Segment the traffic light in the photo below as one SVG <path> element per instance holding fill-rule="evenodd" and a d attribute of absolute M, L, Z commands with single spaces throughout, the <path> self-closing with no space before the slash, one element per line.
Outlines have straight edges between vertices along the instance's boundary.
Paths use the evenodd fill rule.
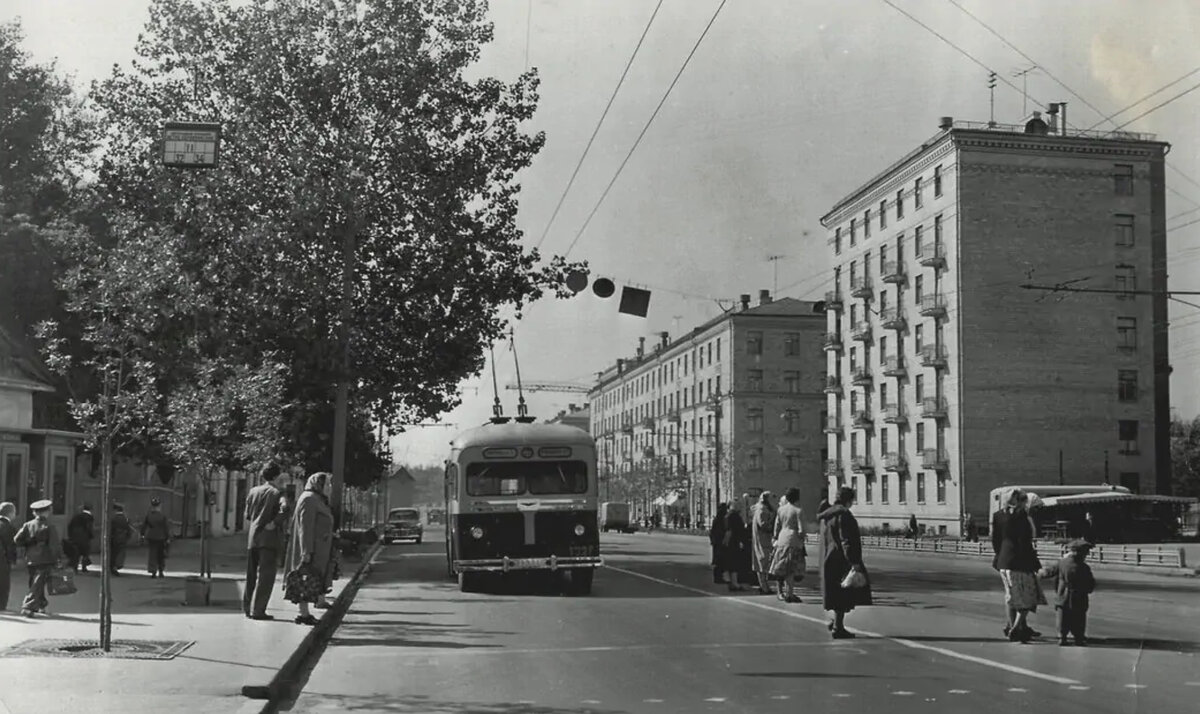
<path fill-rule="evenodd" d="M 622 290 L 618 308 L 619 313 L 643 317 L 647 317 L 651 292 L 645 289 L 628 286 L 622 286 Z M 565 281 L 568 288 L 575 294 L 580 294 L 587 286 L 590 279 L 587 272 L 580 270 L 574 270 L 568 274 Z M 596 296 L 603 299 L 611 298 L 616 292 L 616 287 L 612 279 L 601 277 L 591 281 L 592 292 Z"/>

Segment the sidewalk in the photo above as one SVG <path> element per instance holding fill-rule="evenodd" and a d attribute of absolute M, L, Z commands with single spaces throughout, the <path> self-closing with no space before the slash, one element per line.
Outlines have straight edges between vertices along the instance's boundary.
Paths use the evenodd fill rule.
<path fill-rule="evenodd" d="M 184 606 L 185 578 L 198 572 L 199 539 L 173 541 L 164 579 L 151 579 L 145 569 L 146 548 L 131 548 L 122 575 L 113 579 L 113 640 L 139 640 L 195 642 L 171 660 L 124 659 L 111 656 L 3 656 L 2 650 L 31 639 L 97 640 L 99 636 L 98 611 L 99 573 L 76 576 L 79 593 L 50 598 L 49 615 L 30 620 L 8 611 L 0 616 L 0 714 L 42 714 L 51 711 L 121 712 L 204 712 L 260 711 L 265 703 L 243 697 L 242 685 L 266 685 L 302 643 L 311 628 L 293 623 L 297 607 L 283 600 L 281 571 L 268 611 L 276 621 L 255 621 L 244 618 L 240 602 L 241 582 L 244 578 L 245 537 L 233 536 L 213 540 L 213 595 L 221 600 L 204 608 Z M 342 562 L 342 574 L 329 597 L 335 599 L 360 563 Z M 10 608 L 19 609 L 25 582 L 22 569 L 15 574 Z"/>

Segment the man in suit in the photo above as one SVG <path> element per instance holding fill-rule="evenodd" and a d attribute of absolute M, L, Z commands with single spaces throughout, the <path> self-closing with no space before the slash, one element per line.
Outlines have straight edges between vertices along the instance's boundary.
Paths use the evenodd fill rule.
<path fill-rule="evenodd" d="M 12 519 L 16 517 L 17 511 L 15 505 L 9 502 L 0 503 L 0 611 L 6 611 L 11 589 L 11 579 L 12 569 L 17 560 L 17 549 L 14 540 L 18 528 L 12 523 Z"/>
<path fill-rule="evenodd" d="M 247 618 L 258 620 L 270 620 L 275 618 L 265 612 L 275 583 L 280 555 L 285 543 L 283 533 L 287 517 L 288 502 L 274 483 L 281 471 L 276 463 L 269 463 L 259 471 L 263 483 L 253 488 L 247 495 L 244 518 L 248 528 L 248 546 L 247 575 L 242 608 Z"/>

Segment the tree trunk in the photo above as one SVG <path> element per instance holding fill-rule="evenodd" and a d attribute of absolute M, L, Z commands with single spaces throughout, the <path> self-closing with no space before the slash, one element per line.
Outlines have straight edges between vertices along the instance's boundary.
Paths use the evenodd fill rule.
<path fill-rule="evenodd" d="M 200 533 L 199 577 L 209 577 L 207 568 L 208 564 L 207 552 L 208 548 L 210 512 L 209 499 L 209 485 L 211 478 L 211 469 L 209 470 L 207 478 L 203 471 L 198 475 L 199 487 L 199 502 L 201 506 Z"/>
<path fill-rule="evenodd" d="M 100 548 L 101 571 L 100 576 L 101 583 L 99 600 L 100 646 L 104 652 L 111 652 L 112 611 L 111 574 L 111 513 L 110 496 L 113 473 L 113 459 L 111 439 L 105 439 L 102 448 L 102 475 L 100 501 L 98 505 L 100 512 L 101 541 Z"/>

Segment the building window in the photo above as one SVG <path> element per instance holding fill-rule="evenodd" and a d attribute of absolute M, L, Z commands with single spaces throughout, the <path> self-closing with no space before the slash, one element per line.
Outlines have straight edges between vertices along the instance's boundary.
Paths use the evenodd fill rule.
<path fill-rule="evenodd" d="M 909 474 L 905 473 L 900 473 L 899 478 L 897 500 L 899 504 L 903 504 L 907 503 L 907 496 L 910 478 Z"/>
<path fill-rule="evenodd" d="M 715 393 L 719 396 L 721 393 L 721 375 L 717 375 L 715 378 Z"/>
<path fill-rule="evenodd" d="M 721 339 L 719 336 L 716 340 L 716 360 L 719 362 L 721 359 Z"/>
<path fill-rule="evenodd" d="M 1116 294 L 1118 299 L 1133 299 L 1136 288 L 1136 275 L 1134 266 L 1126 264 L 1116 265 L 1115 284 L 1115 289 L 1124 292 Z"/>
<path fill-rule="evenodd" d="M 840 226 L 835 228 L 834 244 L 835 250 L 835 255 L 840 255 L 842 248 L 842 230 Z"/>
<path fill-rule="evenodd" d="M 889 489 L 890 475 L 884 473 L 880 480 L 880 504 L 889 504 Z"/>
<path fill-rule="evenodd" d="M 889 405 L 888 396 L 887 383 L 884 382 L 879 385 L 879 405 L 881 409 L 885 409 Z M 881 433 L 886 437 L 886 431 Z"/>
<path fill-rule="evenodd" d="M 1138 430 L 1139 422 L 1136 420 L 1118 420 L 1118 436 L 1121 443 L 1119 453 L 1126 455 L 1135 455 L 1139 454 L 1138 443 Z"/>
<path fill-rule="evenodd" d="M 879 226 L 881 230 L 885 229 L 887 227 L 886 210 L 886 200 L 880 201 L 879 210 Z"/>
<path fill-rule="evenodd" d="M 1123 165 L 1119 164 L 1114 166 L 1113 171 L 1114 189 L 1115 195 L 1128 196 L 1132 196 L 1134 192 L 1133 183 L 1133 169 L 1132 165 Z"/>
<path fill-rule="evenodd" d="M 798 410 L 785 410 L 784 417 L 784 426 L 785 433 L 793 434 L 794 433 L 798 433 L 800 429 L 800 419 Z"/>
<path fill-rule="evenodd" d="M 852 373 L 856 370 L 857 366 L 857 347 L 851 347 L 849 357 L 849 368 Z"/>
<path fill-rule="evenodd" d="M 747 389 L 751 392 L 762 392 L 763 383 L 763 370 L 759 369 L 748 370 L 748 380 Z"/>
<path fill-rule="evenodd" d="M 938 214 L 934 219 L 934 244 L 935 250 L 934 255 L 936 256 L 936 249 L 941 246 L 943 242 L 942 214 Z"/>
<path fill-rule="evenodd" d="M 923 226 L 918 225 L 914 227 L 914 250 L 915 254 L 919 259 L 923 254 Z"/>
<path fill-rule="evenodd" d="M 917 490 L 916 499 L 918 504 L 925 504 L 925 488 L 926 476 L 925 472 L 918 472 L 916 480 L 916 486 Z"/>
<path fill-rule="evenodd" d="M 923 275 L 917 275 L 914 279 L 914 295 L 915 303 L 918 307 L 921 305 L 924 296 L 923 291 Z"/>
<path fill-rule="evenodd" d="M 887 245 L 885 244 L 880 246 L 879 251 L 879 274 L 882 275 L 886 273 L 887 265 Z"/>
<path fill-rule="evenodd" d="M 880 432 L 880 453 L 886 455 L 889 451 L 889 440 L 888 436 L 889 432 L 885 427 Z"/>
<path fill-rule="evenodd" d="M 903 189 L 897 190 L 896 199 L 896 216 L 898 221 L 904 218 L 904 202 Z"/>
<path fill-rule="evenodd" d="M 763 409 L 760 407 L 752 407 L 747 410 L 747 427 L 749 432 L 763 432 Z"/>
<path fill-rule="evenodd" d="M 706 363 L 710 365 L 713 363 L 713 343 L 711 342 L 707 344 L 706 355 Z"/>
<path fill-rule="evenodd" d="M 785 391 L 788 393 L 794 394 L 799 392 L 799 385 L 800 379 L 798 371 L 791 370 L 784 372 L 784 379 Z"/>
<path fill-rule="evenodd" d="M 916 425 L 915 439 L 916 443 L 916 450 L 919 452 L 923 451 L 925 447 L 925 424 L 919 421 Z"/>
<path fill-rule="evenodd" d="M 1137 347 L 1137 339 L 1136 318 L 1128 317 L 1117 317 L 1118 344 L 1118 348 L 1123 351 L 1136 351 Z"/>
<path fill-rule="evenodd" d="M 914 346 L 917 353 L 922 352 L 924 344 L 923 339 L 923 324 L 917 324 L 914 329 Z M 918 304 L 921 302 L 918 298 Z"/>
<path fill-rule="evenodd" d="M 873 501 L 873 494 L 875 477 L 870 475 L 865 477 L 865 502 L 870 505 Z"/>
<path fill-rule="evenodd" d="M 762 355 L 763 339 L 763 333 L 759 331 L 752 331 L 747 333 L 747 353 L 750 355 Z"/>
<path fill-rule="evenodd" d="M 798 356 L 800 353 L 800 337 L 799 333 L 785 333 L 784 340 L 784 352 L 785 356 Z"/>
<path fill-rule="evenodd" d="M 797 472 L 801 471 L 801 457 L 800 450 L 795 448 L 790 448 L 784 450 L 785 462 L 785 467 L 788 472 Z"/>
<path fill-rule="evenodd" d="M 1118 396 L 1119 400 L 1129 402 L 1138 400 L 1138 374 L 1137 370 L 1118 370 Z"/>
<path fill-rule="evenodd" d="M 852 248 L 856 244 L 857 236 L 857 228 L 856 219 L 852 218 L 849 225 L 849 243 Z"/>
<path fill-rule="evenodd" d="M 914 205 L 917 210 L 921 209 L 923 205 L 922 188 L 922 177 L 916 177 L 914 184 Z"/>
<path fill-rule="evenodd" d="M 915 397 L 918 402 L 922 401 L 924 397 L 925 377 L 922 373 L 915 376 L 914 385 L 914 389 Z"/>
<path fill-rule="evenodd" d="M 1140 474 L 1137 472 L 1121 472 L 1119 475 L 1120 485 L 1128 489 L 1133 493 L 1136 494 L 1140 493 Z"/>
<path fill-rule="evenodd" d="M 871 212 L 869 208 L 864 212 L 863 233 L 864 240 L 865 239 L 869 238 L 871 234 Z"/>
<path fill-rule="evenodd" d="M 934 167 L 934 194 L 935 198 L 941 197 L 943 192 L 942 189 L 942 184 L 941 165 L 939 165 Z"/>
<path fill-rule="evenodd" d="M 1119 247 L 1133 247 L 1135 242 L 1134 231 L 1134 215 L 1119 214 L 1115 216 L 1115 244 Z"/>
<path fill-rule="evenodd" d="M 939 504 L 945 504 L 947 497 L 947 484 L 948 478 L 946 474 L 937 474 L 936 479 L 936 502 Z"/>

